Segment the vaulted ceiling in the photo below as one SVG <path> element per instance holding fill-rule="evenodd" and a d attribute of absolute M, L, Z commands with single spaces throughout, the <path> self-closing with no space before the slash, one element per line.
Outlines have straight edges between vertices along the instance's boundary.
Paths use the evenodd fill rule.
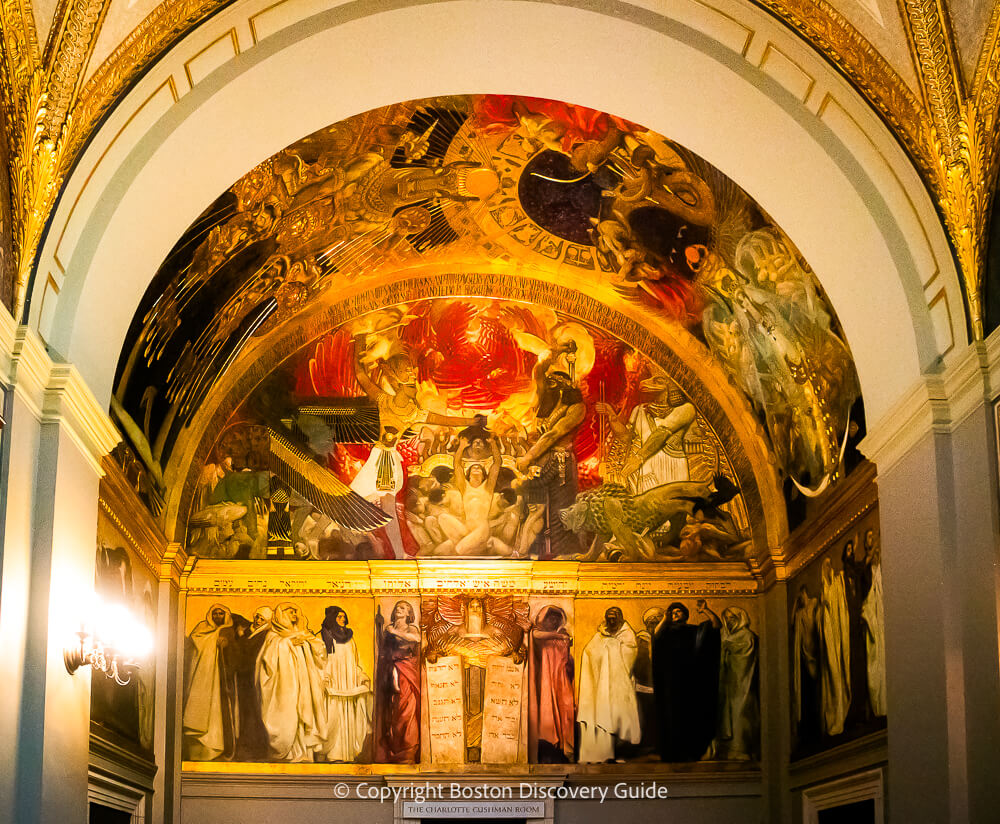
<path fill-rule="evenodd" d="M 982 331 L 982 287 L 988 219 L 997 170 L 997 131 L 1000 6 L 959 0 L 944 2 L 868 0 L 758 0 L 757 4 L 781 20 L 835 65 L 884 119 L 909 154 L 938 203 L 966 285 L 970 324 L 977 337 Z M 175 42 L 229 3 L 222 0 L 87 0 L 4 0 L 0 5 L 2 115 L 5 141 L 0 148 L 0 163 L 7 171 L 0 183 L 0 232 L 3 242 L 4 300 L 19 314 L 23 307 L 38 245 L 63 180 L 103 117 L 139 76 Z"/>
<path fill-rule="evenodd" d="M 681 490 L 697 497 L 714 484 L 727 511 L 728 548 L 685 560 L 728 560 L 763 568 L 788 534 L 785 496 L 816 498 L 844 473 L 844 449 L 864 424 L 857 374 L 838 319 L 806 261 L 785 233 L 746 192 L 695 153 L 636 122 L 557 100 L 481 93 L 405 101 L 356 115 L 306 136 L 255 166 L 215 199 L 177 240 L 138 305 L 118 363 L 111 412 L 146 472 L 145 498 L 169 534 L 194 541 L 208 557 L 231 557 L 216 537 L 219 518 L 232 516 L 233 504 L 210 500 L 218 475 L 276 477 L 291 488 L 295 511 L 315 508 L 348 529 L 356 517 L 336 501 L 338 484 L 356 484 L 388 413 L 370 403 L 372 381 L 395 394 L 392 364 L 402 357 L 412 366 L 419 408 L 431 416 L 430 425 L 408 427 L 399 444 L 413 507 L 422 505 L 416 480 L 453 461 L 455 433 L 433 420 L 482 415 L 504 449 L 509 484 L 530 483 L 521 460 L 549 427 L 537 370 L 555 369 L 573 383 L 581 416 L 564 444 L 582 490 L 647 490 L 629 464 L 633 438 L 645 444 L 656 427 L 675 433 L 682 480 L 709 486 Z M 665 536 L 657 549 L 631 548 L 636 560 L 676 560 L 684 550 Z M 658 486 L 672 479 L 668 456 L 648 482 Z"/>

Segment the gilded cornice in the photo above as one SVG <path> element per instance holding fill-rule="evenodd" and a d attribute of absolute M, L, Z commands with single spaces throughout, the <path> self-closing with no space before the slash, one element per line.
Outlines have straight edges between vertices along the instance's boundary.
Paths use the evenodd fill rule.
<path fill-rule="evenodd" d="M 232 0 L 167 0 L 154 9 L 115 49 L 83 86 L 74 114 L 76 124 L 67 146 L 67 165 L 72 162 L 111 108 L 136 80 L 174 43 Z"/>
<path fill-rule="evenodd" d="M 793 29 L 839 70 L 862 96 L 873 106 L 897 137 L 919 169 L 925 172 L 933 166 L 923 126 L 925 115 L 921 102 L 876 48 L 835 8 L 822 0 L 753 0 L 756 4 Z"/>
<path fill-rule="evenodd" d="M 12 229 L 15 259 L 19 261 L 21 229 L 26 212 L 25 201 L 25 167 L 30 165 L 35 119 L 33 115 L 41 84 L 39 63 L 40 57 L 32 12 L 29 4 L 23 0 L 0 0 L 0 104 L 3 108 L 2 123 L 10 160 L 10 168 L 2 171 L 10 178 Z M 19 264 L 14 291 L 16 300 L 20 287 L 21 277 Z"/>
<path fill-rule="evenodd" d="M 19 0 L 0 0 L 4 48 L 3 95 L 11 159 L 10 170 L 14 250 L 17 263 L 15 286 L 15 317 L 20 317 L 35 253 L 45 225 L 53 207 L 68 164 L 64 163 L 66 139 L 72 128 L 71 109 L 75 101 L 79 78 L 90 52 L 107 4 L 106 0 L 66 0 L 60 4 L 44 55 L 40 54 L 30 9 Z"/>
<path fill-rule="evenodd" d="M 785 551 L 780 558 L 775 560 L 777 580 L 789 580 L 800 572 L 820 555 L 854 529 L 859 522 L 878 506 L 877 480 L 874 463 L 866 463 L 855 469 L 825 508 L 791 534 Z"/>
<path fill-rule="evenodd" d="M 973 335 L 978 341 L 983 335 L 982 285 L 985 265 L 989 212 L 997 171 L 998 137 L 996 133 L 997 114 L 1000 17 L 995 7 L 971 89 L 965 89 L 947 12 L 942 0 L 900 0 L 900 7 L 920 81 L 927 113 L 925 127 L 933 161 L 929 186 L 936 196 L 963 278 Z"/>
<path fill-rule="evenodd" d="M 20 111 L 20 99 L 13 94 L 6 94 L 6 92 L 20 92 L 26 87 L 39 62 L 38 46 L 30 4 L 24 0 L 0 0 L 0 33 L 2 37 L 3 55 L 1 76 L 5 87 L 3 98 L 9 119 L 15 120 Z"/>
<path fill-rule="evenodd" d="M 317 561 L 281 565 L 281 574 L 276 574 L 274 561 L 241 561 L 190 558 L 182 576 L 181 589 L 191 595 L 231 595 L 252 594 L 284 596 L 326 595 L 430 595 L 473 592 L 551 597 L 659 597 L 750 596 L 760 593 L 760 585 L 742 564 L 731 563 L 703 564 L 586 564 L 567 560 L 551 562 L 501 559 L 413 559 L 394 561 Z"/>
<path fill-rule="evenodd" d="M 55 19 L 60 22 L 53 29 L 46 47 L 45 57 L 49 70 L 48 84 L 50 96 L 46 123 L 47 131 L 51 134 L 57 132 L 66 120 L 74 101 L 83 69 L 90 55 L 101 23 L 110 3 L 105 0 L 62 0 Z"/>
<path fill-rule="evenodd" d="M 998 62 L 1000 58 L 1000 4 L 994 4 L 990 21 L 987 28 L 972 84 L 972 96 L 979 101 L 983 95 L 989 93 L 986 86 L 993 85 L 993 99 L 996 99 L 997 74 Z"/>

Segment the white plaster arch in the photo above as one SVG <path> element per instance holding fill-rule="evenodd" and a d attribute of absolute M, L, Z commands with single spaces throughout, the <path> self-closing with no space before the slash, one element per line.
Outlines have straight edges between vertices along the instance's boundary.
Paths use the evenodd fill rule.
<path fill-rule="evenodd" d="M 884 417 L 940 359 L 958 355 L 967 340 L 959 279 L 933 204 L 904 153 L 868 106 L 826 62 L 777 21 L 742 0 L 603 2 L 599 0 L 451 0 L 335 3 L 324 0 L 241 0 L 194 31 L 148 71 L 105 122 L 67 182 L 42 248 L 32 292 L 29 321 L 59 355 L 76 364 L 101 403 L 109 400 L 118 354 L 139 299 L 174 242 L 204 208 L 249 168 L 304 135 L 351 115 L 397 101 L 444 94 L 498 92 L 557 98 L 618 114 L 657 130 L 696 151 L 742 185 L 792 237 L 818 274 L 843 323 L 857 363 L 870 422 Z"/>

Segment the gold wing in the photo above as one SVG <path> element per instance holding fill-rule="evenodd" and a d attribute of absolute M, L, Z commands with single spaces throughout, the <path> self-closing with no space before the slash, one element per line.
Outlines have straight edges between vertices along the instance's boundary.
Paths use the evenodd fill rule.
<path fill-rule="evenodd" d="M 342 527 L 356 531 L 370 531 L 385 525 L 390 519 L 386 513 L 359 495 L 279 433 L 269 429 L 270 452 L 269 457 L 269 469 L 274 475 L 325 515 Z"/>

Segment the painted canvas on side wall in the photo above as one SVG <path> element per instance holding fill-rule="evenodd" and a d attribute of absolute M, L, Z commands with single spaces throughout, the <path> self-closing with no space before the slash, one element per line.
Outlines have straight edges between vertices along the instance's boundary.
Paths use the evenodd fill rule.
<path fill-rule="evenodd" d="M 791 696 L 793 757 L 800 758 L 886 728 L 885 643 L 881 562 L 877 509 L 873 509 L 852 527 L 836 537 L 831 544 L 791 581 L 789 589 L 789 633 L 791 648 Z"/>
<path fill-rule="evenodd" d="M 154 573 L 132 545 L 131 540 L 102 510 L 99 516 L 94 592 L 106 604 L 122 605 L 153 633 L 156 627 L 157 581 Z M 92 675 L 91 700 L 91 719 L 120 741 L 151 758 L 153 746 L 155 691 L 155 663 L 151 658 L 132 673 L 126 685 L 121 685 L 97 672 Z"/>

